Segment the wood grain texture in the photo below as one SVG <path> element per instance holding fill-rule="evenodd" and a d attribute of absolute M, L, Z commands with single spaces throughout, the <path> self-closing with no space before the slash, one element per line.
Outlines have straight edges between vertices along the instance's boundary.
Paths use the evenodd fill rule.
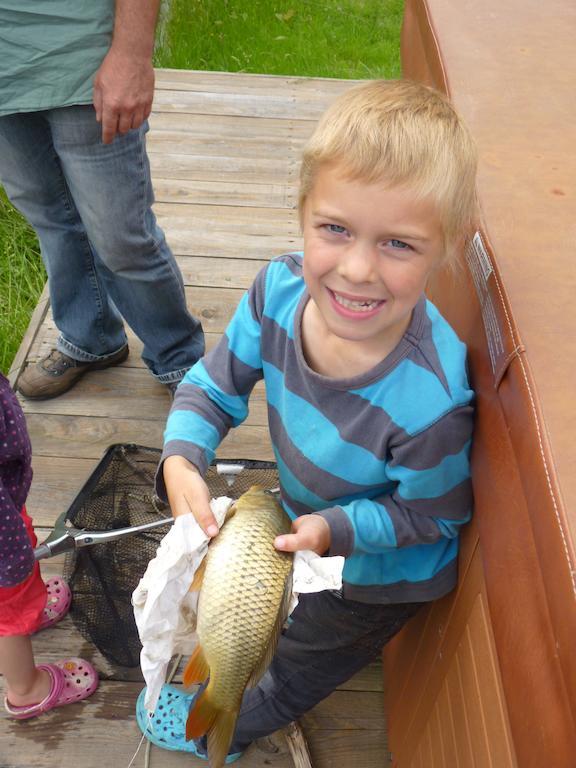
<path fill-rule="evenodd" d="M 454 765 L 458 768 L 513 768 L 517 765 L 511 744 L 510 729 L 493 639 L 487 615 L 479 548 L 476 548 L 469 568 L 460 583 L 456 596 L 444 602 L 449 610 L 449 630 L 437 639 L 438 627 L 444 627 L 443 615 L 434 609 L 442 609 L 441 601 L 430 611 L 421 634 L 418 655 L 411 663 L 403 693 L 404 701 L 396 703 L 392 711 L 391 734 L 395 766 L 415 768 L 420 765 L 441 768 Z"/>

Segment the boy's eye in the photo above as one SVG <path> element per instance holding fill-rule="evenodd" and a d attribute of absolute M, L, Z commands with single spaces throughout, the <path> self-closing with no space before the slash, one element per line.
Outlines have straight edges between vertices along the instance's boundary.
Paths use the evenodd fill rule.
<path fill-rule="evenodd" d="M 391 239 L 387 242 L 391 245 L 392 248 L 401 250 L 405 250 L 410 249 L 410 246 L 406 243 L 400 240 L 396 239 Z"/>
<path fill-rule="evenodd" d="M 345 234 L 347 230 L 344 226 L 335 224 L 329 224 L 325 225 L 328 231 L 335 234 Z"/>

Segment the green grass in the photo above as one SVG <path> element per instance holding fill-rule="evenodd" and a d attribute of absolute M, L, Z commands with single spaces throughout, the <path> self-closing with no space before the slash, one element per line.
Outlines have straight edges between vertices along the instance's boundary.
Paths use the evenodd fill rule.
<path fill-rule="evenodd" d="M 400 72 L 399 53 L 399 36 L 404 0 L 209 0 L 164 0 L 157 38 L 155 66 L 171 68 L 361 79 L 398 77 Z M 0 187 L 0 370 L 7 372 L 21 341 L 42 289 L 45 277 L 34 232 L 10 205 Z"/>
<path fill-rule="evenodd" d="M 399 37 L 403 8 L 403 0 L 210 0 L 169 0 L 164 3 L 155 59 L 157 66 L 176 68 L 224 71 L 240 71 L 272 74 L 346 78 L 394 78 L 400 75 Z"/>
<path fill-rule="evenodd" d="M 0 187 L 0 370 L 6 373 L 17 351 L 41 292 L 46 278 L 36 237 L 32 229 L 7 200 L 4 192 Z"/>

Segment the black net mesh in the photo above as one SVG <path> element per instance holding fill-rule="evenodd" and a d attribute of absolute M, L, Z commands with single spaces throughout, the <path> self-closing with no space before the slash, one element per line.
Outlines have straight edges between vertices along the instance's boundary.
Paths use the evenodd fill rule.
<path fill-rule="evenodd" d="M 73 593 L 71 616 L 76 627 L 85 638 L 91 641 L 108 660 L 122 666 L 138 667 L 141 647 L 131 604 L 131 596 L 161 540 L 170 528 L 168 524 L 159 528 L 122 537 L 114 541 L 77 549 L 66 555 L 64 575 Z M 163 517 L 171 519 L 170 509 L 154 495 L 154 476 L 160 456 L 160 450 L 130 444 L 111 446 L 73 502 L 66 516 L 72 526 L 87 530 L 109 531 L 150 522 Z M 276 487 L 279 481 L 274 463 L 246 460 L 218 460 L 217 466 L 225 472 L 220 474 L 215 464 L 209 468 L 206 478 L 212 497 L 225 496 L 237 498 L 255 483 L 270 489 Z"/>

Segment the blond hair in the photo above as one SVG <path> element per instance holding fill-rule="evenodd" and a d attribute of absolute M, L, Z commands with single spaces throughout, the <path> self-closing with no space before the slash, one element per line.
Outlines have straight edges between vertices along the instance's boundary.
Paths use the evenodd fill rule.
<path fill-rule="evenodd" d="M 426 86 L 406 80 L 372 81 L 352 88 L 337 98 L 324 114 L 304 149 L 300 175 L 299 209 L 301 218 L 305 201 L 311 190 L 319 167 L 330 164 L 341 167 L 344 177 L 369 183 L 381 182 L 387 186 L 407 186 L 415 191 L 417 196 L 431 199 L 436 206 L 442 224 L 448 258 L 452 255 L 456 244 L 472 236 L 477 220 L 476 174 L 477 156 L 475 145 L 467 128 L 448 100 L 440 93 Z"/>

